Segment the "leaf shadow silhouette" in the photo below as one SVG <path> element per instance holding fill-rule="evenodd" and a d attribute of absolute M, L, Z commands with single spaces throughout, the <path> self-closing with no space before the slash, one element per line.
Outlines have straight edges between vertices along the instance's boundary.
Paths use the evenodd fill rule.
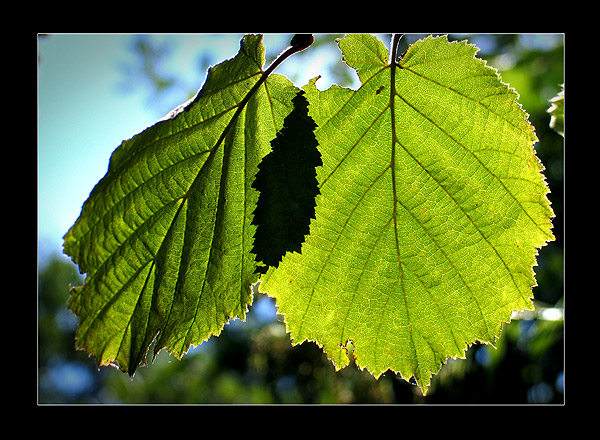
<path fill-rule="evenodd" d="M 315 218 L 315 198 L 320 193 L 316 176 L 316 167 L 323 165 L 314 131 L 318 126 L 308 114 L 308 101 L 304 95 L 304 91 L 299 91 L 292 101 L 294 106 L 290 114 L 285 118 L 283 127 L 271 142 L 272 151 L 265 156 L 258 166 L 259 170 L 251 186 L 260 192 L 252 223 L 257 226 L 252 252 L 256 255 L 256 261 L 265 265 L 258 265 L 256 272 L 263 274 L 271 267 L 277 267 L 287 252 L 301 252 L 301 246 L 309 232 L 310 221 Z"/>

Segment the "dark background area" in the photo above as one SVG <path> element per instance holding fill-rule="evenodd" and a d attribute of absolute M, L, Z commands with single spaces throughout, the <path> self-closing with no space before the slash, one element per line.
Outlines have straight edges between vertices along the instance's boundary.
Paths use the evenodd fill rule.
<path fill-rule="evenodd" d="M 180 361 L 162 351 L 151 366 L 138 369 L 133 379 L 113 368 L 97 369 L 93 358 L 73 349 L 77 319 L 66 307 L 70 286 L 82 285 L 83 279 L 76 267 L 66 257 L 56 254 L 38 262 L 38 378 L 38 403 L 43 404 L 95 404 L 110 403 L 143 404 L 195 403 L 212 404 L 258 403 L 319 404 L 415 403 L 436 404 L 562 404 L 564 400 L 564 322 L 561 315 L 523 315 L 504 326 L 497 348 L 477 344 L 468 349 L 466 360 L 450 360 L 433 379 L 428 396 L 423 398 L 417 387 L 388 372 L 377 380 L 366 371 L 360 371 L 352 364 L 338 373 L 314 342 L 292 347 L 281 317 L 276 314 L 274 300 L 261 294 L 256 295 L 245 322 L 232 321 L 220 335 L 194 349 Z M 540 250 L 535 270 L 538 286 L 533 289 L 536 306 L 558 312 L 563 310 L 564 227 L 563 204 L 564 138 L 550 128 L 549 100 L 559 92 L 564 80 L 564 35 L 456 35 L 450 34 L 450 40 L 467 39 L 481 48 L 478 55 L 501 72 L 502 78 L 520 93 L 519 101 L 529 114 L 539 139 L 535 146 L 538 156 L 546 168 L 545 175 L 551 191 L 549 198 L 556 216 L 553 221 L 556 240 Z M 161 78 L 160 58 L 152 58 L 152 37 L 138 37 L 132 48 L 131 57 L 140 61 L 141 69 L 130 74 L 153 85 L 155 94 L 168 93 L 177 83 L 176 72 Z M 339 62 L 326 65 L 342 86 L 351 84 L 353 74 L 341 60 L 333 35 L 317 35 L 315 45 L 297 56 L 310 58 L 312 50 L 333 50 L 330 55 Z M 399 54 L 405 51 L 407 45 L 427 35 L 407 35 L 402 40 Z M 200 60 L 199 65 L 215 64 L 222 60 Z"/>

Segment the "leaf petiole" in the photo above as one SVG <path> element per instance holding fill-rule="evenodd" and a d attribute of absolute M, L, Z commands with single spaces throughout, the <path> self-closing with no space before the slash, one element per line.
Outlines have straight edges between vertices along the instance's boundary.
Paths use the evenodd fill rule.
<path fill-rule="evenodd" d="M 237 110 L 223 134 L 216 144 L 214 148 L 218 147 L 218 146 L 225 137 L 230 127 L 236 120 L 250 99 L 258 89 L 266 80 L 271 73 L 286 59 L 290 56 L 307 48 L 311 45 L 314 40 L 313 34 L 296 34 L 292 39 L 288 48 L 280 54 L 262 74 L 257 82 L 249 91 L 239 104 Z"/>
<path fill-rule="evenodd" d="M 290 46 L 278 56 L 264 72 L 259 82 L 254 86 L 257 87 L 265 80 L 268 75 L 286 59 L 290 56 L 307 48 L 314 42 L 314 38 L 312 34 L 295 34 L 290 42 Z"/>
<path fill-rule="evenodd" d="M 234 124 L 250 99 L 273 71 L 286 59 L 293 54 L 303 50 L 310 46 L 314 40 L 313 34 L 296 34 L 292 39 L 288 48 L 280 54 L 262 74 L 260 78 L 248 92 L 244 98 L 237 105 L 237 109 L 232 118 L 213 148 L 213 150 L 216 150 L 228 133 L 230 129 Z"/>
<path fill-rule="evenodd" d="M 397 64 L 397 48 L 400 40 L 403 36 L 405 34 L 393 34 L 391 39 L 390 48 L 390 60 L 388 64 L 393 65 Z"/>

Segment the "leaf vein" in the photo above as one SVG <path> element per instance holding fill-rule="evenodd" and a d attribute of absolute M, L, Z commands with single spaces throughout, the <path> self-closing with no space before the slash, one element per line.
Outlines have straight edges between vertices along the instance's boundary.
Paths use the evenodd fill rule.
<path fill-rule="evenodd" d="M 476 159 L 476 160 L 488 174 L 498 181 L 504 190 L 516 203 L 537 228 L 542 229 L 534 220 L 521 203 L 506 186 L 502 180 L 495 174 L 470 150 L 430 118 L 419 110 L 402 96 L 397 94 L 399 98 L 428 121 L 446 136 Z M 519 287 L 515 280 L 513 275 L 504 259 L 467 213 L 464 209 L 441 183 L 433 176 L 429 170 L 425 167 L 403 146 L 404 149 L 415 161 L 437 184 L 450 198 L 459 208 L 475 228 L 490 247 L 496 254 L 509 274 L 517 290 L 520 291 Z"/>
<path fill-rule="evenodd" d="M 331 249 L 327 254 L 326 260 L 321 267 L 316 280 L 314 281 L 312 290 L 303 314 L 300 320 L 300 325 L 297 333 L 300 334 L 303 326 L 305 317 L 309 309 L 318 283 L 335 250 L 350 221 L 357 209 L 359 207 L 369 191 L 373 188 L 376 183 L 387 171 L 390 167 L 388 165 L 369 185 L 359 199 L 350 212 L 344 224 L 341 228 Z"/>
<path fill-rule="evenodd" d="M 452 92 L 479 105 L 484 108 L 488 112 L 503 120 L 515 129 L 520 128 L 512 122 L 507 119 L 504 115 L 494 111 L 488 106 L 483 103 L 483 102 L 461 92 L 450 86 L 441 83 L 422 74 L 415 71 L 408 67 L 402 66 L 401 69 L 409 72 L 426 80 L 431 82 L 436 85 Z M 480 77 L 491 77 L 490 75 L 472 75 L 461 79 Z M 496 94 L 492 94 L 485 96 L 494 96 L 498 94 Z M 505 93 L 498 93 L 503 94 Z"/>

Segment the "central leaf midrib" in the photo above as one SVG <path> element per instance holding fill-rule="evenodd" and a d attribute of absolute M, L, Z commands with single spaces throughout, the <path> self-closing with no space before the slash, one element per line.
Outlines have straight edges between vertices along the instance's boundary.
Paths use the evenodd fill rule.
<path fill-rule="evenodd" d="M 115 209 L 127 200 L 135 195 L 137 191 L 142 191 L 148 185 L 152 183 L 155 179 L 159 178 L 171 169 L 177 166 L 196 158 L 201 155 L 208 154 L 212 154 L 218 147 L 222 139 L 219 139 L 214 146 L 207 150 L 200 151 L 170 164 L 156 173 L 150 176 L 128 192 L 123 191 L 122 197 L 110 201 L 114 202 L 101 214 L 98 214 L 95 222 L 89 226 L 86 230 L 82 231 L 79 239 L 83 240 L 87 235 L 91 234 L 96 225 L 104 221 L 107 217 L 112 216 Z M 150 215 L 153 215 L 161 211 L 166 206 L 175 201 L 186 199 L 192 182 L 186 191 L 180 196 L 170 200 Z M 118 172 L 121 177 L 125 171 L 125 168 L 120 167 Z M 237 105 L 228 110 L 228 112 L 237 107 Z M 144 222 L 137 226 L 138 229 Z M 133 231 L 135 228 L 130 226 Z M 176 133 L 181 135 L 181 132 Z M 111 184 L 116 186 L 116 183 Z"/>
<path fill-rule="evenodd" d="M 202 153 L 209 153 L 209 155 L 202 165 L 188 189 L 183 195 L 173 200 L 180 201 L 181 204 L 171 222 L 168 231 L 172 228 L 183 209 L 190 209 L 190 205 L 186 203 L 191 192 L 202 177 L 204 168 L 213 163 L 212 159 L 227 136 L 231 128 L 234 127 L 241 113 L 251 98 L 265 81 L 266 77 L 261 77 L 263 80 L 254 85 L 241 102 L 236 105 L 232 109 L 237 107 L 237 111 L 232 117 L 218 139 L 214 146 L 210 150 L 206 150 Z M 217 224 L 216 219 L 218 218 L 220 210 L 223 209 L 222 202 L 224 188 L 223 181 L 228 177 L 227 173 L 222 172 L 219 187 L 219 195 L 214 215 L 215 217 L 211 238 L 214 242 L 215 234 L 214 228 Z M 179 355 L 185 351 L 191 329 L 197 319 L 198 306 L 205 288 L 203 286 L 197 296 L 195 317 L 190 321 L 190 325 L 183 340 L 182 346 Z M 183 273 L 182 275 L 181 271 L 183 267 L 182 261 L 184 257 L 186 240 L 184 236 L 180 258 L 179 269 L 175 290 L 175 296 L 180 292 Z M 167 316 L 161 324 L 163 328 L 158 331 L 163 332 L 164 326 L 170 322 L 175 300 L 174 296 L 171 302 Z M 214 248 L 211 243 L 209 255 L 207 259 L 207 267 L 204 271 L 204 283 L 206 283 L 207 278 L 206 274 L 212 257 Z M 162 239 L 159 247 L 154 255 L 153 260 L 155 260 L 161 249 L 164 245 L 168 232 Z M 223 161 L 227 160 L 227 152 L 223 151 Z M 155 285 L 153 295 L 157 295 L 158 287 Z M 183 227 L 185 233 L 188 219 Z M 156 344 L 159 345 L 161 339 L 159 339 Z M 186 160 L 197 155 L 186 158 Z M 130 366 L 130 368 L 135 368 L 135 366 Z"/>
<path fill-rule="evenodd" d="M 237 110 L 231 118 L 213 147 L 208 150 L 204 150 L 182 159 L 162 169 L 157 173 L 151 176 L 130 191 L 125 193 L 102 214 L 98 218 L 87 230 L 81 233 L 79 240 L 83 240 L 87 235 L 91 234 L 95 227 L 106 218 L 114 215 L 114 209 L 143 189 L 145 186 L 150 184 L 154 179 L 159 178 L 168 170 L 182 163 L 198 157 L 200 155 L 208 153 L 209 157 L 204 161 L 194 180 L 182 195 L 171 200 L 166 203 L 153 212 L 148 218 L 153 217 L 174 202 L 181 201 L 183 205 L 188 198 L 190 191 L 206 163 L 210 161 L 210 157 L 215 153 L 229 131 L 250 99 L 258 90 L 261 85 L 265 83 L 266 77 L 266 73 L 262 71 L 258 73 L 263 75 L 253 86 L 239 103 L 220 113 L 219 116 L 223 115 L 237 108 Z M 207 122 L 206 119 L 183 130 L 165 137 L 156 140 L 148 144 L 148 147 L 171 136 L 180 135 L 193 128 Z M 120 248 L 116 247 L 115 249 L 106 249 L 107 255 L 105 259 L 100 262 L 100 267 Z M 140 224 L 135 226 L 128 225 L 132 233 L 128 235 L 128 239 L 133 236 L 136 230 L 146 223 L 147 219 Z M 123 171 L 123 166 L 118 169 L 120 175 Z M 173 218 L 172 222 L 176 221 L 177 215 Z M 252 75 L 244 79 L 248 79 L 256 75 Z"/>
<path fill-rule="evenodd" d="M 404 284 L 402 265 L 402 260 L 399 243 L 397 210 L 398 200 L 396 180 L 396 145 L 400 143 L 397 136 L 395 98 L 397 94 L 396 88 L 397 56 L 397 49 L 401 36 L 395 34 L 392 39 L 389 64 L 390 70 L 390 84 L 389 103 L 391 126 L 390 144 L 391 150 L 390 165 L 392 174 L 391 179 L 393 199 L 392 213 L 394 226 L 395 245 L 398 262 L 398 278 L 395 283 L 400 282 L 401 290 L 405 309 L 410 345 L 413 351 L 417 365 L 419 364 L 417 348 L 413 337 L 410 312 Z M 388 294 L 386 301 L 387 302 L 396 289 L 395 284 Z"/>
<path fill-rule="evenodd" d="M 199 306 L 207 279 L 207 274 L 215 248 L 213 244 L 216 235 L 215 229 L 218 225 L 217 221 L 221 211 L 224 207 L 222 200 L 224 198 L 225 182 L 230 175 L 223 170 L 226 168 L 225 163 L 228 159 L 228 153 L 227 149 L 223 153 L 219 185 L 219 192 L 216 209 L 214 211 L 213 233 L 211 235 L 211 243 L 209 253 L 203 273 L 204 277 L 201 290 L 197 294 L 194 318 L 190 320 L 190 324 L 182 343 L 180 354 L 184 352 L 188 343 L 188 338 L 192 327 L 196 321 Z M 209 156 L 196 176 L 188 191 L 181 199 L 185 202 L 196 185 L 201 180 L 205 166 L 211 166 L 214 155 L 229 133 L 229 129 L 235 126 L 241 111 L 240 109 L 232 118 L 214 148 L 210 150 Z M 175 295 L 181 291 L 180 283 L 182 283 L 185 275 L 181 272 L 183 265 L 181 262 L 184 258 L 186 238 L 184 237 L 180 258 L 178 278 L 175 290 Z M 170 322 L 175 296 L 172 302 L 165 322 Z M 184 235 L 187 230 L 187 219 L 184 227 Z M 172 225 L 176 220 L 176 215 L 172 221 Z M 249 99 L 244 102 L 246 105 Z"/>
<path fill-rule="evenodd" d="M 210 153 L 217 149 L 233 123 L 245 106 L 250 98 L 255 94 L 261 84 L 265 82 L 266 77 L 261 76 L 240 102 L 224 110 L 194 124 L 188 126 L 181 130 L 156 139 L 146 144 L 143 151 L 148 151 L 152 146 L 162 142 L 172 137 L 185 135 L 191 130 L 223 116 L 235 109 L 236 111 L 229 121 L 227 125 L 213 147 L 207 150 L 200 151 L 170 164 L 156 173 L 150 176 L 134 188 L 127 192 L 123 191 L 123 196 L 115 200 L 103 213 L 98 215 L 96 221 L 86 230 L 81 232 L 80 240 L 84 239 L 93 229 L 96 225 L 108 216 L 112 214 L 113 209 L 115 208 L 130 196 L 172 168 L 206 153 Z M 120 176 L 128 169 L 128 165 L 142 152 L 130 155 L 118 168 L 109 171 Z M 260 71 L 228 85 L 244 82 L 258 75 L 265 75 L 265 72 Z M 178 200 L 187 198 L 187 192 L 182 196 L 172 200 Z M 220 89 L 210 93 L 213 95 L 224 90 Z M 170 121 L 161 121 L 156 124 L 162 124 L 167 123 Z"/>
<path fill-rule="evenodd" d="M 496 180 L 519 207 L 527 217 L 541 232 L 545 233 L 545 232 L 542 226 L 537 224 L 530 214 L 521 203 L 506 186 L 500 177 L 499 177 L 486 166 L 477 155 L 447 132 L 435 122 L 410 103 L 403 97 L 398 94 L 397 96 L 405 102 L 409 106 L 438 129 L 442 133 L 463 149 L 477 161 L 483 168 L 486 172 Z M 441 87 L 451 91 L 481 106 L 504 121 L 515 129 L 519 128 L 503 116 L 492 111 L 481 102 L 459 92 L 452 88 L 411 70 L 405 67 L 401 67 L 403 71 L 406 70 Z"/>

